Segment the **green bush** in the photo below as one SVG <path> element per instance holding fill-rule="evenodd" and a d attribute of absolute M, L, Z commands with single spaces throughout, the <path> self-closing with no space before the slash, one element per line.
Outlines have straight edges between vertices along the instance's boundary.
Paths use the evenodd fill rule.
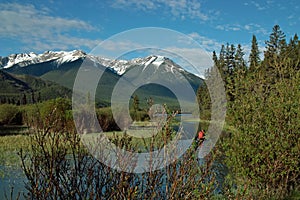
<path fill-rule="evenodd" d="M 108 131 L 119 131 L 120 129 L 116 123 L 113 117 L 113 115 L 110 107 L 106 107 L 104 108 L 100 108 L 96 110 L 96 114 L 97 114 L 98 121 L 103 131 L 107 132 Z"/>
<path fill-rule="evenodd" d="M 20 110 L 19 110 L 18 106 L 10 104 L 4 104 L 0 105 L 0 125 L 7 125 L 16 124 L 20 124 L 22 123 L 22 119 Z"/>
<path fill-rule="evenodd" d="M 23 114 L 24 122 L 30 127 L 42 129 L 46 127 L 49 128 L 51 127 L 52 130 L 71 130 L 74 128 L 72 114 L 71 109 L 71 99 L 58 98 L 54 99 L 35 104 L 30 105 L 26 105 L 23 109 Z"/>
<path fill-rule="evenodd" d="M 139 110 L 135 111 L 136 110 L 130 110 L 130 115 L 133 120 L 138 121 L 148 121 L 150 118 L 147 112 L 148 111 L 143 110 Z"/>

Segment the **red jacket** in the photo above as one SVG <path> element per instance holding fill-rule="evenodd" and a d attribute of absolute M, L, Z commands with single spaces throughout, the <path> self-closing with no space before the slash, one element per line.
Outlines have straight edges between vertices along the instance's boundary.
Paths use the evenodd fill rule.
<path fill-rule="evenodd" d="M 202 131 L 201 130 L 198 134 L 198 139 L 204 139 L 204 137 L 205 133 Z"/>

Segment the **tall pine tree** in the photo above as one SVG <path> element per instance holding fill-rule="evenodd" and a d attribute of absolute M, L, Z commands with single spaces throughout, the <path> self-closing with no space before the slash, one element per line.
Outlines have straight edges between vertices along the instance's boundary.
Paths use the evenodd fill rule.
<path fill-rule="evenodd" d="M 254 36 L 253 34 L 252 38 L 251 51 L 249 57 L 249 62 L 250 64 L 249 69 L 250 71 L 254 71 L 258 68 L 260 63 L 260 59 L 259 54 L 260 54 L 257 41 L 255 34 Z"/>
<path fill-rule="evenodd" d="M 266 50 L 264 53 L 265 61 L 266 59 L 268 65 L 272 68 L 272 64 L 279 58 L 281 52 L 285 50 L 286 46 L 285 33 L 281 30 L 279 25 L 275 25 L 273 28 L 272 33 L 271 33 L 268 41 L 266 41 Z"/>

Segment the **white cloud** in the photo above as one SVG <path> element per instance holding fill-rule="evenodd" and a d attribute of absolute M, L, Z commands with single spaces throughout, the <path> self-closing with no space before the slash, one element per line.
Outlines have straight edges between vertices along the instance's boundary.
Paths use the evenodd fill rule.
<path fill-rule="evenodd" d="M 86 47 L 91 48 L 95 42 L 88 39 L 67 36 L 70 31 L 85 31 L 85 32 L 98 30 L 84 21 L 73 19 L 68 19 L 60 17 L 55 17 L 50 15 L 48 9 L 38 9 L 32 5 L 23 5 L 15 3 L 10 3 L 4 4 L 3 2 L 0 6 L 0 23 L 1 21 L 0 37 L 18 40 L 26 46 L 28 46 L 34 50 L 47 50 L 55 48 L 56 49 L 62 49 Z"/>
<path fill-rule="evenodd" d="M 217 24 L 216 29 L 226 31 L 240 31 L 242 29 L 241 25 L 235 24 L 224 24 L 222 25 L 218 25 Z"/>
<path fill-rule="evenodd" d="M 250 2 L 250 3 L 255 6 L 258 10 L 265 10 L 266 8 L 267 7 L 263 6 L 257 2 L 253 1 Z"/>
<path fill-rule="evenodd" d="M 245 25 L 248 29 L 245 29 L 252 33 L 257 34 L 259 34 L 268 35 L 268 31 L 260 25 L 255 23 L 252 23 Z"/>
<path fill-rule="evenodd" d="M 111 5 L 115 8 L 124 8 L 124 6 L 129 7 L 135 7 L 137 9 L 146 11 L 147 10 L 157 9 L 158 7 L 158 5 L 151 1 L 135 0 L 117 0 Z"/>
<path fill-rule="evenodd" d="M 189 36 L 194 40 L 199 43 L 200 46 L 205 50 L 209 52 L 211 52 L 220 48 L 222 44 L 214 39 L 211 39 L 207 37 L 197 34 L 199 33 L 194 32 L 187 35 Z"/>
<path fill-rule="evenodd" d="M 88 47 L 86 48 L 91 49 L 93 48 L 101 42 L 100 40 L 93 40 L 82 38 L 75 37 L 64 35 L 57 35 L 53 37 L 43 38 L 24 38 L 23 37 L 22 42 L 27 45 L 27 46 L 23 48 L 23 50 L 28 51 L 36 51 L 57 50 L 65 50 L 76 49 L 80 49 L 83 47 Z"/>
<path fill-rule="evenodd" d="M 251 26 L 247 24 L 247 25 L 244 26 L 245 30 L 250 30 L 251 28 Z"/>
<path fill-rule="evenodd" d="M 194 19 L 199 19 L 203 21 L 205 21 L 209 20 L 208 12 L 204 14 L 204 11 L 201 11 L 201 5 L 199 1 L 195 0 L 116 0 L 112 3 L 112 7 L 117 8 L 126 9 L 130 8 L 135 9 L 146 11 L 157 11 L 161 13 L 162 11 L 164 12 L 171 13 L 173 17 L 181 19 L 187 19 L 185 18 Z M 209 13 L 213 15 L 216 13 Z"/>
<path fill-rule="evenodd" d="M 267 30 L 260 25 L 258 24 L 253 23 L 249 23 L 249 24 L 242 25 L 238 24 L 226 24 L 218 25 L 217 24 L 216 29 L 224 31 L 246 31 L 255 34 L 261 34 L 266 35 L 268 34 Z"/>
<path fill-rule="evenodd" d="M 205 70 L 213 66 L 212 56 L 211 53 L 203 49 L 197 48 L 185 48 L 171 47 L 167 47 L 166 50 L 175 54 L 185 59 L 184 61 L 180 60 L 176 60 L 177 63 L 183 67 L 188 71 L 193 73 L 203 78 L 205 74 Z"/>
<path fill-rule="evenodd" d="M 256 9 L 260 11 L 268 9 L 271 5 L 272 3 L 273 5 L 273 1 L 266 1 L 264 4 L 264 6 L 255 1 L 248 1 L 250 2 L 246 2 L 242 5 L 247 6 L 254 6 Z"/>

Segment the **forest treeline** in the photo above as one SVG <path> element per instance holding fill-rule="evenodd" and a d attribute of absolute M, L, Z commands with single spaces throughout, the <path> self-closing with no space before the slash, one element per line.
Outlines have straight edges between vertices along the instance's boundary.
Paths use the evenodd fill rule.
<path fill-rule="evenodd" d="M 71 99 L 65 98 L 55 98 L 50 100 L 20 105 L 12 104 L 4 103 L 6 104 L 0 104 L 0 126 L 10 126 L 17 125 L 26 126 L 34 130 L 39 129 L 46 127 L 55 129 L 54 132 L 59 132 L 60 130 L 64 130 L 70 132 L 74 132 L 75 128 L 73 116 L 72 105 Z M 115 122 L 112 112 L 111 107 L 99 107 L 95 108 L 97 119 L 103 131 L 120 131 L 120 129 Z M 133 119 L 139 121 L 145 121 L 149 120 L 148 110 L 143 108 L 140 105 L 138 97 L 134 96 L 130 110 L 130 114 Z M 87 108 L 88 105 L 84 105 L 79 111 L 83 116 L 78 123 L 91 123 L 89 118 L 85 119 L 85 116 L 88 116 L 86 112 L 90 112 L 91 108 Z M 0 135 L 6 134 L 0 132 Z M 57 121 L 59 118 L 59 124 Z"/>
<path fill-rule="evenodd" d="M 245 54 L 241 45 L 226 44 L 222 46 L 219 54 L 213 52 L 214 67 L 206 72 L 206 80 L 216 78 L 212 75 L 215 69 L 219 70 L 226 89 L 227 107 L 226 123 L 234 128 L 225 134 L 220 142 L 225 156 L 225 161 L 229 171 L 227 182 L 227 190 L 223 193 L 244 199 L 266 199 L 270 198 L 281 199 L 286 197 L 299 189 L 300 178 L 299 174 L 300 158 L 300 100 L 300 42 L 296 33 L 288 42 L 279 25 L 275 25 L 268 39 L 265 43 L 265 49 L 261 51 L 255 35 L 252 36 L 251 50 L 248 61 L 244 60 Z M 200 109 L 205 113 L 211 108 L 211 100 L 206 86 L 201 86 L 198 91 L 198 97 L 201 103 Z M 209 114 L 203 116 L 209 118 Z"/>

